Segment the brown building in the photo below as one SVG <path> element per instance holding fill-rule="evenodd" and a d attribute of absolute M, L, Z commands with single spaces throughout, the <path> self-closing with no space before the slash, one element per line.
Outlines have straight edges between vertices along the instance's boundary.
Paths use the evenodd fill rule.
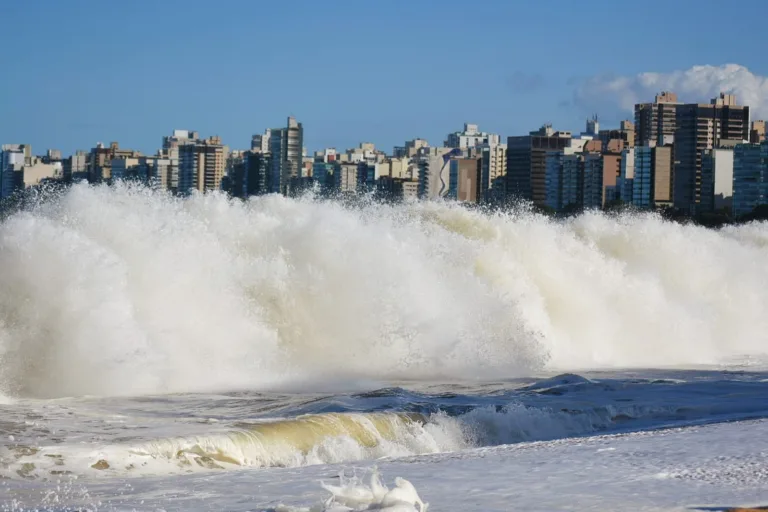
<path fill-rule="evenodd" d="M 766 139 L 766 121 L 762 120 L 756 120 L 751 123 L 750 136 L 749 141 L 753 144 L 758 144 Z"/>
<path fill-rule="evenodd" d="M 227 149 L 222 143 L 218 135 L 207 139 L 198 141 L 193 144 L 179 145 L 179 180 L 178 191 L 183 194 L 196 190 L 202 192 L 214 190 L 220 190 L 226 167 Z"/>
<path fill-rule="evenodd" d="M 673 150 L 671 146 L 657 147 L 653 149 L 652 157 L 654 189 L 653 190 L 653 199 L 655 207 L 666 206 L 671 206 L 673 198 L 672 193 Z"/>
<path fill-rule="evenodd" d="M 88 180 L 93 183 L 104 181 L 111 179 L 111 163 L 114 159 L 137 158 L 143 156 L 140 152 L 128 149 L 120 149 L 118 142 L 111 142 L 109 147 L 105 147 L 100 143 L 94 148 L 92 148 L 88 156 L 87 170 L 88 174 Z"/>
<path fill-rule="evenodd" d="M 677 95 L 671 92 L 663 91 L 655 97 L 654 103 L 635 104 L 635 123 L 634 146 L 648 145 L 651 141 L 660 145 L 664 144 L 664 135 L 673 136 L 676 130 L 678 101 Z"/>
<path fill-rule="evenodd" d="M 607 195 L 607 187 L 616 187 L 621 168 L 622 152 L 625 146 L 623 141 L 619 139 L 611 139 L 602 155 L 603 162 L 602 163 L 603 178 L 602 205 L 605 206 Z"/>
<path fill-rule="evenodd" d="M 619 129 L 600 130 L 599 137 L 605 147 L 611 140 L 622 140 L 624 147 L 634 147 L 635 143 L 635 124 L 628 120 L 621 121 Z"/>
<path fill-rule="evenodd" d="M 721 93 L 719 97 L 714 99 L 708 104 L 686 104 L 677 106 L 676 129 L 674 137 L 674 154 L 673 199 L 675 207 L 691 211 L 701 202 L 701 186 L 702 156 L 704 151 L 719 147 L 722 140 L 749 140 L 750 135 L 749 124 L 749 107 L 737 105 L 735 96 Z"/>
<path fill-rule="evenodd" d="M 570 132 L 554 131 L 550 125 L 545 125 L 540 130 L 533 132 L 526 136 L 514 136 L 508 138 L 507 153 L 506 195 L 509 197 L 530 200 L 536 204 L 542 206 L 546 204 L 546 156 L 548 151 L 559 151 L 568 146 L 572 138 Z"/>
<path fill-rule="evenodd" d="M 480 189 L 481 160 L 478 158 L 457 158 L 450 161 L 450 179 L 449 196 L 459 201 L 466 202 L 478 202 L 478 196 Z"/>

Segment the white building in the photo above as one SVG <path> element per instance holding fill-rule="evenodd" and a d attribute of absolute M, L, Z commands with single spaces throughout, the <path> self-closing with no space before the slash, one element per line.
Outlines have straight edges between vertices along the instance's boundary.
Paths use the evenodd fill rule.
<path fill-rule="evenodd" d="M 130 157 L 128 158 L 115 158 L 111 160 L 111 181 L 118 181 L 130 178 L 140 177 L 145 168 L 145 158 Z M 146 173 L 144 177 L 146 178 Z"/>
<path fill-rule="evenodd" d="M 567 206 L 577 205 L 581 203 L 580 179 L 582 158 L 579 150 L 584 146 L 569 146 L 557 151 L 548 151 L 545 156 L 545 205 L 556 211 L 560 211 Z"/>
<path fill-rule="evenodd" d="M 447 196 L 449 192 L 450 182 L 450 159 L 453 157 L 462 157 L 462 151 L 458 148 L 453 148 L 443 147 L 437 148 L 429 147 L 422 150 L 417 158 L 418 160 L 418 167 L 419 197 L 425 199 L 437 199 Z"/>
<path fill-rule="evenodd" d="M 496 134 L 492 134 L 478 131 L 478 125 L 474 124 L 465 123 L 463 132 L 456 132 L 449 134 L 444 144 L 447 148 L 458 148 L 463 149 L 472 148 L 483 144 L 492 145 L 498 145 L 500 142 L 500 136 Z"/>
<path fill-rule="evenodd" d="M 342 192 L 356 192 L 358 188 L 358 163 L 344 162 L 335 164 L 334 169 L 334 185 L 336 190 Z"/>
<path fill-rule="evenodd" d="M 734 175 L 734 151 L 730 148 L 720 148 L 704 151 L 702 157 L 702 186 L 700 206 L 702 211 L 711 211 L 732 207 Z"/>
<path fill-rule="evenodd" d="M 635 148 L 627 148 L 622 151 L 619 176 L 617 180 L 616 190 L 621 200 L 625 203 L 633 203 L 633 191 L 635 171 Z"/>
<path fill-rule="evenodd" d="M 26 165 L 22 168 L 23 176 L 23 187 L 27 188 L 35 186 L 48 179 L 53 180 L 59 180 L 63 178 L 63 166 L 61 162 L 45 163 L 37 159 L 32 165 Z"/>
<path fill-rule="evenodd" d="M 0 159 L 0 198 L 10 197 L 15 190 L 21 186 L 22 180 L 22 173 L 23 166 L 27 163 L 31 163 L 31 146 L 23 144 L 7 144 L 1 146 Z"/>
<path fill-rule="evenodd" d="M 480 200 L 488 200 L 489 191 L 495 187 L 504 187 L 501 182 L 506 174 L 507 144 L 496 144 L 494 145 L 486 144 L 480 147 L 481 167 Z"/>
<path fill-rule="evenodd" d="M 364 143 L 366 142 L 360 144 L 357 148 L 349 149 L 343 154 L 339 155 L 341 161 L 355 163 L 360 163 L 362 162 L 370 164 L 383 162 L 387 159 L 387 155 L 383 152 L 376 149 L 373 143 Z"/>
<path fill-rule="evenodd" d="M 257 134 L 252 136 L 251 146 L 251 150 L 256 152 L 267 153 L 269 152 L 269 143 L 271 136 L 271 129 L 266 129 L 264 134 Z"/>
<path fill-rule="evenodd" d="M 187 130 L 179 130 L 177 129 L 173 131 L 173 135 L 163 137 L 163 148 L 160 153 L 159 157 L 170 160 L 167 176 L 165 182 L 167 188 L 177 190 L 179 186 L 179 147 L 184 145 L 195 144 L 200 140 L 198 132 Z"/>
<path fill-rule="evenodd" d="M 272 167 L 268 182 L 270 192 L 277 192 L 287 194 L 291 178 L 301 178 L 303 170 L 303 126 L 293 117 L 288 117 L 286 128 L 277 128 L 269 130 L 270 134 L 269 141 L 269 151 L 271 155 L 271 163 Z"/>
<path fill-rule="evenodd" d="M 84 151 L 78 150 L 76 153 L 66 158 L 63 162 L 63 172 L 65 181 L 77 182 L 88 179 L 88 156 Z"/>

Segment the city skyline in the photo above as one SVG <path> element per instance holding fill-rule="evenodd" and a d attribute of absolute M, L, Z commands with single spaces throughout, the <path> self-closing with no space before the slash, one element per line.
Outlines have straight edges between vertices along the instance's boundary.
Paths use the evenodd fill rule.
<path fill-rule="evenodd" d="M 70 183 L 84 179 L 92 183 L 136 180 L 180 194 L 221 190 L 240 198 L 277 192 L 291 197 L 312 187 L 324 194 L 373 194 L 382 199 L 449 199 L 472 203 L 494 203 L 523 199 L 553 214 L 630 206 L 642 209 L 672 209 L 684 215 L 718 214 L 743 216 L 768 204 L 768 173 L 763 156 L 768 149 L 764 120 L 750 120 L 750 106 L 740 104 L 735 95 L 721 92 L 707 103 L 687 103 L 673 91 L 658 91 L 653 100 L 634 104 L 634 120 L 622 120 L 617 128 L 601 126 L 597 115 L 587 118 L 583 131 L 558 130 L 548 123 L 526 134 L 506 137 L 481 130 L 478 124 L 465 122 L 461 131 L 450 131 L 440 146 L 419 138 L 407 140 L 389 153 L 371 142 L 361 142 L 352 148 L 303 151 L 304 126 L 291 115 L 283 126 L 268 128 L 252 137 L 250 150 L 231 148 L 218 136 L 201 137 L 198 131 L 178 129 L 162 137 L 162 149 L 146 155 L 112 141 L 64 158 L 61 150 L 50 148 L 43 155 L 26 144 L 3 144 L 0 153 L 0 199 L 48 181 Z"/>
<path fill-rule="evenodd" d="M 220 136 L 234 148 L 248 148 L 251 135 L 292 115 L 311 127 L 304 144 L 309 149 L 352 147 L 362 140 L 374 140 L 378 147 L 389 148 L 401 143 L 403 135 L 439 141 L 448 127 L 470 120 L 501 136 L 520 134 L 547 122 L 562 129 L 579 130 L 584 116 L 596 112 L 607 126 L 633 115 L 627 105 L 646 96 L 649 90 L 673 89 L 689 101 L 706 101 L 719 92 L 732 92 L 752 107 L 756 117 L 765 117 L 768 68 L 758 50 L 762 15 L 768 9 L 759 1 L 746 2 L 739 24 L 745 43 L 735 50 L 714 37 L 698 38 L 695 44 L 680 45 L 680 37 L 694 37 L 696 28 L 680 20 L 685 16 L 718 8 L 715 2 L 652 3 L 618 12 L 612 2 L 592 2 L 589 9 L 569 4 L 550 12 L 534 5 L 487 4 L 473 16 L 456 16 L 465 5 L 447 1 L 439 10 L 428 4 L 360 5 L 335 1 L 330 8 L 302 1 L 292 7 L 226 1 L 218 11 L 202 10 L 206 5 L 196 1 L 155 4 L 142 1 L 105 10 L 86 0 L 61 3 L 38 0 L 4 7 L 5 28 L 0 33 L 2 47 L 18 49 L 24 57 L 8 59 L 7 68 L 14 79 L 0 83 L 0 140 L 61 149 L 65 153 L 114 140 L 148 154 L 156 150 L 156 136 L 170 127 L 185 127 Z M 655 38 L 640 45 L 636 36 L 653 21 Z M 515 23 L 515 19 L 546 19 L 551 30 L 542 32 L 540 24 Z M 606 59 L 607 49 L 615 44 L 623 46 L 619 58 Z M 186 75 L 196 62 L 207 62 L 209 71 Z M 206 25 L 198 24 L 205 13 Z"/>

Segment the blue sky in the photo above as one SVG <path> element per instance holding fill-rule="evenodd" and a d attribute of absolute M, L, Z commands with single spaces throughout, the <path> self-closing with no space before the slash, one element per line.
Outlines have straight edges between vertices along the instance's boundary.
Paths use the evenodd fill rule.
<path fill-rule="evenodd" d="M 766 46 L 768 1 L 742 0 L 731 16 L 723 16 L 725 3 L 706 0 L 676 0 L 621 3 L 613 1 L 489 1 L 472 3 L 449 0 L 330 1 L 134 0 L 119 3 L 90 0 L 26 0 L 2 5 L 0 39 L 4 62 L 0 76 L 0 143 L 31 143 L 36 154 L 51 146 L 67 152 L 114 140 L 152 154 L 173 128 L 196 129 L 204 136 L 219 134 L 231 148 L 248 148 L 251 134 L 284 124 L 287 115 L 295 115 L 305 126 L 305 144 L 310 151 L 327 146 L 343 149 L 368 140 L 387 150 L 409 138 L 424 137 L 436 145 L 465 122 L 477 122 L 482 129 L 507 135 L 523 134 L 548 121 L 560 129 L 581 130 L 585 114 L 595 109 L 607 125 L 627 116 L 625 103 L 633 98 L 616 88 L 630 89 L 641 96 L 673 79 L 690 94 L 702 96 L 725 83 L 756 98 L 768 92 Z M 684 72 L 697 65 L 715 65 L 713 72 L 691 78 Z M 719 66 L 733 62 L 747 69 L 724 78 Z M 644 72 L 660 73 L 661 80 L 637 79 Z M 692 79 L 719 82 L 691 85 Z"/>

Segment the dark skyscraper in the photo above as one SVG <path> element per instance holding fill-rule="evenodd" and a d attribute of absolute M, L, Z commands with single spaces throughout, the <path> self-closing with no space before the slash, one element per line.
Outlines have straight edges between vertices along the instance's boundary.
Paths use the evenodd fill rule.
<path fill-rule="evenodd" d="M 560 150 L 568 146 L 571 139 L 571 132 L 555 132 L 550 125 L 545 125 L 540 130 L 533 132 L 526 136 L 514 136 L 508 138 L 507 159 L 506 191 L 508 197 L 525 199 L 533 201 L 536 205 L 544 205 L 546 200 L 546 157 L 547 151 Z"/>

